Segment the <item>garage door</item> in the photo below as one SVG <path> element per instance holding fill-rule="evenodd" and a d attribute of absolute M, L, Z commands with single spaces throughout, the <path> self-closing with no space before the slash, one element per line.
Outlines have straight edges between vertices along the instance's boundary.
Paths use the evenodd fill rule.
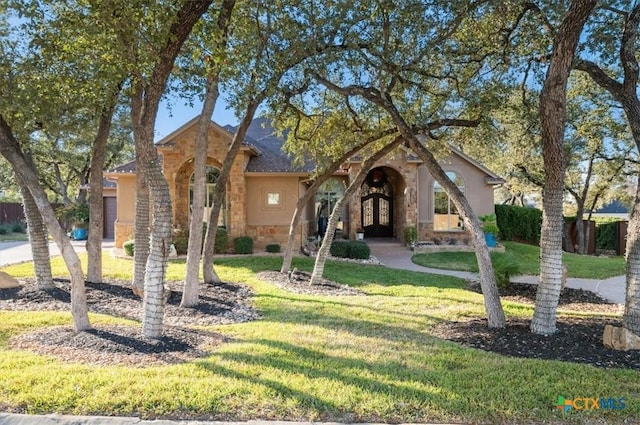
<path fill-rule="evenodd" d="M 104 210 L 103 219 L 104 217 L 103 238 L 106 239 L 114 239 L 115 232 L 114 230 L 115 222 L 117 218 L 117 197 L 103 197 L 104 205 Z"/>

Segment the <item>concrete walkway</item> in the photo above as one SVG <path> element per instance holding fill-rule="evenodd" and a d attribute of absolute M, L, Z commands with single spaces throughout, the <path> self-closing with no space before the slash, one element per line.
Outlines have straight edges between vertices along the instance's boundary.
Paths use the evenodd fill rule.
<path fill-rule="evenodd" d="M 468 280 L 475 280 L 479 279 L 478 274 L 470 272 L 447 270 L 424 267 L 416 264 L 411 261 L 413 252 L 401 244 L 396 242 L 386 242 L 382 243 L 370 243 L 372 254 L 385 266 L 392 268 L 458 277 Z M 613 303 L 620 304 L 625 304 L 626 288 L 626 277 L 623 275 L 601 280 L 580 278 L 567 278 L 566 287 L 570 288 L 587 290 L 597 294 L 604 299 Z M 529 276 L 523 275 L 512 277 L 512 282 L 531 284 L 538 284 L 538 276 Z"/>

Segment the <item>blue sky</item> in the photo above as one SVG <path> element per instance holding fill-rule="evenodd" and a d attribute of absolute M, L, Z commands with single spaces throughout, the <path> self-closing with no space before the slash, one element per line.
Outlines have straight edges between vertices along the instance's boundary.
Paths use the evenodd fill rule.
<path fill-rule="evenodd" d="M 196 116 L 200 114 L 202 105 L 200 101 L 196 99 L 193 104 L 193 106 L 185 104 L 184 99 L 174 99 L 170 109 L 166 100 L 161 103 L 156 121 L 155 134 L 154 140 L 157 141 L 166 136 Z M 229 109 L 222 93 L 217 102 L 212 119 L 217 123 L 223 126 L 228 124 L 237 125 L 239 121 L 232 110 Z"/>

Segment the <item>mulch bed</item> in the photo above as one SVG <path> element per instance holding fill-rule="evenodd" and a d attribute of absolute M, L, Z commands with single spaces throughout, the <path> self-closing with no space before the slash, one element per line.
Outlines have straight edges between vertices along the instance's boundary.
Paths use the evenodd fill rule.
<path fill-rule="evenodd" d="M 68 326 L 49 327 L 13 337 L 9 341 L 10 348 L 30 350 L 40 354 L 50 355 L 66 361 L 94 364 L 120 364 L 143 367 L 163 363 L 169 364 L 201 357 L 227 339 L 219 334 L 192 329 L 186 326 L 206 326 L 244 322 L 260 318 L 251 301 L 253 293 L 247 286 L 233 283 L 224 283 L 212 285 L 200 285 L 200 302 L 192 308 L 180 308 L 182 282 L 167 282 L 166 286 L 171 292 L 165 307 L 164 330 L 161 339 L 148 339 L 143 336 L 141 326 L 100 325 L 89 331 L 76 333 Z M 68 280 L 54 279 L 54 288 L 44 291 L 38 290 L 33 279 L 24 279 L 20 288 L 0 289 L 0 310 L 27 311 L 70 311 L 70 284 Z M 133 294 L 128 281 L 111 280 L 103 283 L 86 283 L 87 303 L 90 311 L 138 321 L 142 319 L 142 300 Z"/>
<path fill-rule="evenodd" d="M 485 319 L 475 319 L 456 322 L 442 322 L 431 331 L 437 337 L 477 349 L 514 357 L 556 360 L 587 364 L 600 368 L 627 368 L 640 370 L 640 349 L 626 352 L 608 349 L 601 343 L 605 324 L 621 326 L 621 320 L 616 317 L 605 317 L 604 315 L 622 313 L 622 306 L 608 302 L 592 292 L 577 289 L 565 288 L 560 295 L 559 310 L 587 312 L 596 316 L 582 317 L 559 316 L 557 323 L 557 332 L 550 336 L 537 335 L 530 332 L 530 321 L 518 318 L 507 319 L 507 327 L 500 329 L 489 329 Z M 537 286 L 517 283 L 499 291 L 502 299 L 532 305 L 535 301 Z M 469 282 L 468 289 L 480 293 L 479 283 Z M 598 317 L 599 312 L 604 316 Z"/>
<path fill-rule="evenodd" d="M 311 275 L 310 273 L 293 269 L 291 273 L 282 273 L 275 271 L 266 271 L 257 273 L 256 277 L 262 280 L 270 283 L 290 292 L 307 295 L 351 296 L 358 295 L 365 295 L 364 292 L 346 285 L 341 284 L 321 278 L 318 283 L 313 285 L 310 283 Z"/>
<path fill-rule="evenodd" d="M 457 322 L 444 322 L 436 326 L 432 333 L 437 337 L 461 344 L 465 346 L 513 357 L 564 361 L 587 364 L 600 368 L 626 368 L 640 370 L 640 350 L 620 351 L 607 349 L 601 342 L 605 324 L 621 326 L 621 320 L 595 317 L 583 318 L 559 317 L 557 324 L 557 332 L 550 336 L 537 335 L 530 332 L 530 320 L 516 319 L 509 319 L 504 329 L 488 329 L 486 320 L 479 319 Z"/>

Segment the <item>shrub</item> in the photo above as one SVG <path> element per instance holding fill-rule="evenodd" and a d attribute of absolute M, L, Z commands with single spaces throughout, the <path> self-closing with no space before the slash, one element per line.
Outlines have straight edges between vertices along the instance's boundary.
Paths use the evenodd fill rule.
<path fill-rule="evenodd" d="M 188 250 L 189 234 L 189 230 L 185 229 L 174 229 L 172 237 L 173 237 L 173 243 L 175 248 L 178 255 L 185 255 Z"/>
<path fill-rule="evenodd" d="M 497 285 L 500 288 L 505 288 L 509 286 L 511 277 L 521 273 L 519 264 L 515 257 L 510 254 L 506 253 L 493 252 L 490 254 L 492 262 Z"/>
<path fill-rule="evenodd" d="M 133 256 L 134 254 L 134 247 L 135 243 L 134 240 L 129 240 L 123 243 L 123 249 L 126 255 L 129 256 Z"/>
<path fill-rule="evenodd" d="M 265 249 L 266 249 L 266 252 L 271 253 L 278 253 L 281 251 L 281 247 L 280 244 L 276 243 L 271 243 L 273 244 L 268 244 Z"/>
<path fill-rule="evenodd" d="M 603 222 L 599 223 L 596 223 L 595 238 L 596 249 L 603 250 L 616 250 L 617 246 L 617 222 Z"/>
<path fill-rule="evenodd" d="M 218 254 L 222 254 L 227 253 L 228 247 L 228 234 L 226 228 L 219 226 L 217 230 L 214 245 L 214 253 Z"/>
<path fill-rule="evenodd" d="M 334 240 L 331 245 L 330 250 L 330 254 L 335 257 L 343 258 L 347 258 L 349 254 L 349 249 L 351 241 L 341 240 Z"/>
<path fill-rule="evenodd" d="M 508 205 L 495 205 L 496 216 L 501 236 L 503 240 L 511 240 L 515 239 L 526 242 L 535 243 L 539 243 L 542 220 L 542 213 L 539 209 Z"/>
<path fill-rule="evenodd" d="M 15 233 L 25 233 L 26 230 L 22 223 L 18 222 L 11 224 L 11 231 Z"/>
<path fill-rule="evenodd" d="M 253 239 L 248 236 L 235 237 L 233 241 L 234 249 L 235 254 L 253 254 Z"/>
<path fill-rule="evenodd" d="M 414 226 L 408 226 L 404 228 L 404 232 L 403 233 L 405 244 L 410 245 L 415 243 L 418 239 L 418 235 L 417 228 Z"/>
<path fill-rule="evenodd" d="M 355 259 L 368 259 L 370 256 L 370 249 L 366 242 L 357 240 L 355 241 L 350 241 L 348 245 L 348 257 Z"/>
<path fill-rule="evenodd" d="M 5 225 L 0 225 L 0 235 L 3 235 L 8 233 L 8 230 Z"/>

